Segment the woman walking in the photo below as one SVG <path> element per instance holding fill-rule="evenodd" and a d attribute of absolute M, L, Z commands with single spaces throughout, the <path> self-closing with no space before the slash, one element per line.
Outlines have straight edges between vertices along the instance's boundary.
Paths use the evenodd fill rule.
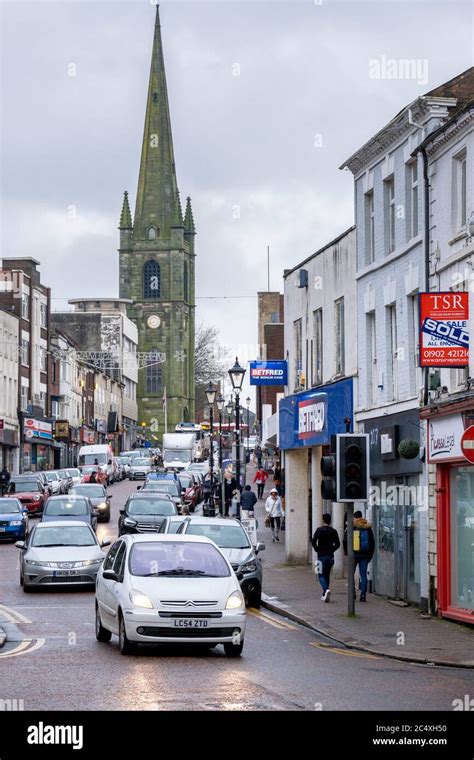
<path fill-rule="evenodd" d="M 268 473 L 264 469 L 260 467 L 257 471 L 254 478 L 254 482 L 257 486 L 257 498 L 262 500 L 265 484 L 268 477 Z"/>
<path fill-rule="evenodd" d="M 272 541 L 275 542 L 275 541 L 279 542 L 279 536 L 281 524 L 281 519 L 283 515 L 282 504 L 281 500 L 276 488 L 271 488 L 270 495 L 266 500 L 265 507 L 267 514 L 270 518 L 272 533 Z"/>

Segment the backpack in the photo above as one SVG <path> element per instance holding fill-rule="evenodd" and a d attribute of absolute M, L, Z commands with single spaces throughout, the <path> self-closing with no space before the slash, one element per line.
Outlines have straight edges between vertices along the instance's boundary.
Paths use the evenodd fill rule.
<path fill-rule="evenodd" d="M 354 529 L 354 552 L 362 552 L 369 553 L 369 534 L 367 529 L 363 528 L 364 529 Z"/>

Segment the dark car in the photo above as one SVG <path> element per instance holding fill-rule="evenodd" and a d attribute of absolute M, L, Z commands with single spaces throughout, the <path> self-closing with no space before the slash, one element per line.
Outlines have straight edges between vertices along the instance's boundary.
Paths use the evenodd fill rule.
<path fill-rule="evenodd" d="M 111 506 L 110 500 L 113 497 L 107 493 L 103 485 L 91 483 L 86 483 L 73 486 L 68 493 L 71 495 L 83 496 L 89 498 L 94 508 L 98 513 L 98 522 L 110 522 Z"/>
<path fill-rule="evenodd" d="M 44 505 L 49 495 L 49 491 L 47 491 L 39 480 L 30 478 L 25 478 L 19 475 L 12 478 L 9 483 L 7 489 L 6 496 L 18 499 L 30 514 L 42 514 Z"/>
<path fill-rule="evenodd" d="M 90 525 L 94 531 L 96 530 L 98 513 L 88 498 L 84 496 L 68 495 L 57 495 L 49 498 L 45 505 L 41 521 L 42 522 L 71 520 L 84 522 Z"/>
<path fill-rule="evenodd" d="M 150 481 L 147 480 L 142 488 L 137 489 L 142 493 L 149 492 L 166 494 L 171 497 L 179 513 L 183 502 L 182 501 L 180 482 L 176 480 L 164 480 L 158 481 L 154 480 Z"/>
<path fill-rule="evenodd" d="M 42 484 L 47 494 L 48 495 L 52 495 L 53 491 L 52 492 L 52 487 L 44 471 L 26 471 L 21 474 L 21 478 L 26 478 L 35 480 L 39 480 Z"/>
<path fill-rule="evenodd" d="M 24 540 L 28 532 L 28 514 L 27 510 L 18 499 L 8 498 L 0 498 L 0 540 Z"/>
<path fill-rule="evenodd" d="M 126 533 L 136 533 L 165 532 L 167 521 L 167 517 L 177 514 L 177 509 L 172 499 L 163 494 L 148 492 L 142 493 L 132 494 L 127 501 L 124 509 L 120 510 L 120 516 L 118 526 L 119 535 Z"/>

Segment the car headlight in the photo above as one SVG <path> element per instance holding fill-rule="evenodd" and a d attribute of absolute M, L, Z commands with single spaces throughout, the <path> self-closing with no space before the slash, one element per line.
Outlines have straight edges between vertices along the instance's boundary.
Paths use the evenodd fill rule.
<path fill-rule="evenodd" d="M 244 605 L 244 599 L 242 593 L 239 591 L 234 591 L 229 597 L 226 604 L 226 609 L 232 609 L 234 610 L 242 608 Z"/>
<path fill-rule="evenodd" d="M 100 510 L 106 509 L 107 508 L 107 504 L 104 502 L 103 502 L 99 504 L 97 508 Z"/>
<path fill-rule="evenodd" d="M 257 564 L 255 560 L 250 560 L 241 567 L 240 569 L 242 573 L 252 573 L 256 571 L 257 569 Z"/>
<path fill-rule="evenodd" d="M 33 500 L 37 502 L 38 500 L 39 502 L 41 497 L 39 495 L 35 495 L 33 498 Z"/>
<path fill-rule="evenodd" d="M 12 526 L 18 526 L 22 524 L 22 521 L 20 520 L 13 520 L 15 521 L 11 521 L 10 524 Z"/>
<path fill-rule="evenodd" d="M 123 524 L 127 526 L 132 527 L 136 526 L 136 521 L 128 517 L 127 516 L 124 520 Z"/>
<path fill-rule="evenodd" d="M 43 567 L 57 567 L 57 563 L 53 562 L 41 561 L 25 560 L 26 564 L 34 566 Z"/>
<path fill-rule="evenodd" d="M 130 600 L 134 606 L 142 608 L 152 609 L 153 605 L 150 599 L 143 593 L 137 590 L 131 589 L 129 596 Z"/>
<path fill-rule="evenodd" d="M 75 567 L 86 567 L 95 565 L 99 565 L 103 562 L 103 558 L 97 558 L 99 559 L 86 560 L 76 563 Z"/>

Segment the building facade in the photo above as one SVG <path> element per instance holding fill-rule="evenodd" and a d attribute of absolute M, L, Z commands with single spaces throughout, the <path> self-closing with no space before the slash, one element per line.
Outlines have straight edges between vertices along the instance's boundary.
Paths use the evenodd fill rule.
<path fill-rule="evenodd" d="M 121 299 L 129 299 L 127 312 L 138 328 L 138 345 L 140 354 L 156 355 L 155 361 L 147 360 L 139 371 L 137 396 L 140 420 L 162 437 L 165 427 L 165 407 L 168 429 L 173 430 L 177 422 L 194 420 L 195 255 L 194 244 L 195 228 L 190 198 L 183 217 L 177 183 L 158 6 L 157 5 L 151 66 L 138 185 L 133 222 L 127 193 L 125 193 L 119 227 L 120 231 L 119 264 L 120 277 L 119 290 Z"/>
<path fill-rule="evenodd" d="M 19 462 L 19 439 L 18 406 L 19 358 L 19 317 L 0 308 L 0 469 L 6 467 L 11 472 L 18 472 Z"/>

